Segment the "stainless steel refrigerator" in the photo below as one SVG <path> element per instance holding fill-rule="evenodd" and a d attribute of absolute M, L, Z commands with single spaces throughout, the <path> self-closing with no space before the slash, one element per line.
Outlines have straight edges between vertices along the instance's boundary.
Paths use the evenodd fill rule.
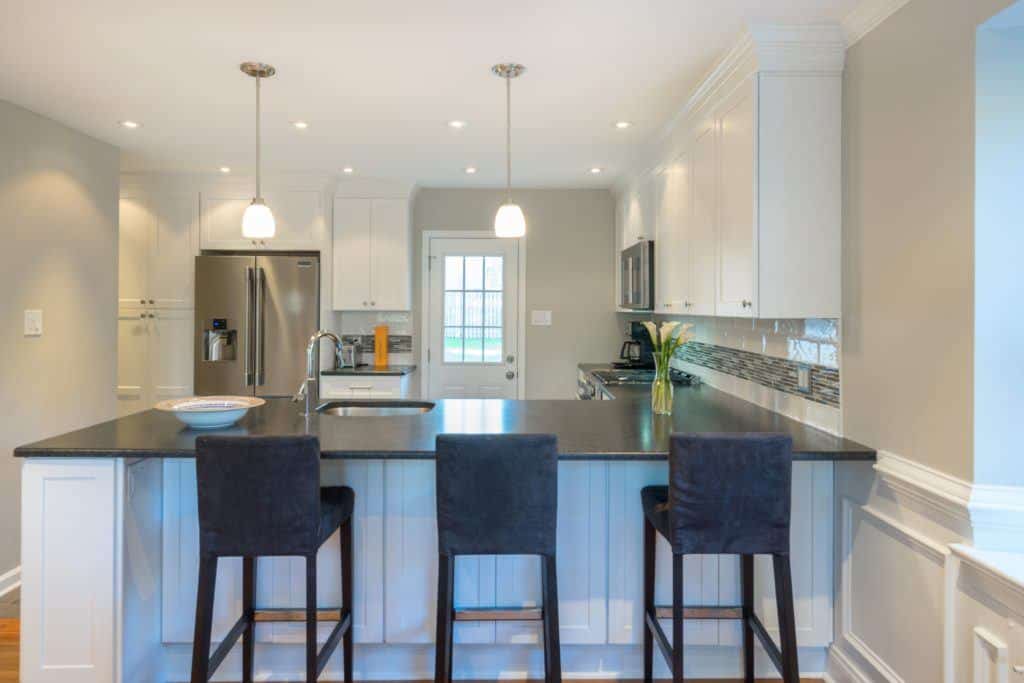
<path fill-rule="evenodd" d="M 196 257 L 195 325 L 196 335 L 194 386 L 197 395 L 223 395 L 290 396 L 298 389 L 305 375 L 306 344 L 319 327 L 319 260 L 317 256 L 271 255 L 202 255 Z"/>

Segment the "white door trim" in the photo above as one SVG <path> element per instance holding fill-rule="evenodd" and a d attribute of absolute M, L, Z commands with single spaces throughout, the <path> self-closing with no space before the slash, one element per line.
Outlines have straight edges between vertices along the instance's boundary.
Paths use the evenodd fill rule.
<path fill-rule="evenodd" d="M 430 322 L 429 318 L 430 306 L 430 273 L 429 260 L 431 239 L 495 239 L 493 230 L 475 230 L 477 231 L 433 229 L 422 231 L 421 260 L 421 293 L 420 366 L 423 370 L 421 377 L 421 396 L 430 396 L 428 351 L 430 336 Z M 526 383 L 526 340 L 525 311 L 526 299 L 525 295 L 526 269 L 526 238 L 515 238 L 518 243 L 518 269 L 517 314 L 518 318 L 516 327 L 518 360 L 517 364 L 516 395 L 519 400 L 525 399 Z"/>

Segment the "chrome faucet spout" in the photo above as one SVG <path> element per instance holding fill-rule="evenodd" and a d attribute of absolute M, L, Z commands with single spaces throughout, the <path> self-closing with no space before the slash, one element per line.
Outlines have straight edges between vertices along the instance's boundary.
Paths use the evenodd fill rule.
<path fill-rule="evenodd" d="M 318 362 L 317 353 L 319 349 L 320 339 L 327 338 L 334 342 L 335 350 L 339 348 L 341 343 L 339 337 L 327 330 L 319 330 L 311 336 L 306 349 L 307 359 L 307 377 L 293 398 L 297 402 L 305 399 L 303 415 L 309 416 L 314 413 L 319 402 L 319 385 L 317 373 Z"/>

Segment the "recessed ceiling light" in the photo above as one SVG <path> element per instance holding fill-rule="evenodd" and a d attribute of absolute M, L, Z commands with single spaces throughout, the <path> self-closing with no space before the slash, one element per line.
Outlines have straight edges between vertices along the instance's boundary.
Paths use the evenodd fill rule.
<path fill-rule="evenodd" d="M 628 121 L 619 121 L 615 123 L 616 128 L 621 129 L 626 129 L 631 127 L 632 123 Z"/>
<path fill-rule="evenodd" d="M 461 129 L 466 128 L 467 122 L 462 120 L 452 120 L 448 122 L 448 127 L 455 129 Z"/>
<path fill-rule="evenodd" d="M 477 168 L 473 166 L 469 166 L 465 168 L 465 173 L 468 174 L 476 174 L 477 172 Z"/>
<path fill-rule="evenodd" d="M 221 166 L 219 169 L 220 173 L 227 174 L 231 172 L 231 168 L 227 166 Z"/>
<path fill-rule="evenodd" d="M 354 173 L 354 168 L 350 167 L 343 167 L 342 172 L 346 174 L 350 174 Z"/>
<path fill-rule="evenodd" d="M 303 130 L 308 129 L 309 125 L 306 121 L 298 120 L 291 123 L 296 129 Z"/>
<path fill-rule="evenodd" d="M 598 167 L 593 167 L 589 170 L 591 174 L 600 174 L 603 170 L 602 168 Z"/>
<path fill-rule="evenodd" d="M 138 122 L 130 120 L 124 120 L 120 122 L 121 127 L 122 126 L 129 129 L 136 129 L 140 127 L 140 125 Z"/>

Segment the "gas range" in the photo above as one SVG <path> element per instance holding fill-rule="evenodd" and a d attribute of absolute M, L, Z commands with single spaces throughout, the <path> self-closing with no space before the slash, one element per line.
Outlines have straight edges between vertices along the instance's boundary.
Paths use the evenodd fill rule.
<path fill-rule="evenodd" d="M 651 383 L 655 376 L 655 370 L 643 368 L 613 368 L 606 370 L 595 370 L 591 373 L 603 384 L 607 386 L 630 384 L 642 384 Z M 697 377 L 688 373 L 674 369 L 670 373 L 670 379 L 674 384 L 687 385 L 695 384 L 699 381 Z"/>

